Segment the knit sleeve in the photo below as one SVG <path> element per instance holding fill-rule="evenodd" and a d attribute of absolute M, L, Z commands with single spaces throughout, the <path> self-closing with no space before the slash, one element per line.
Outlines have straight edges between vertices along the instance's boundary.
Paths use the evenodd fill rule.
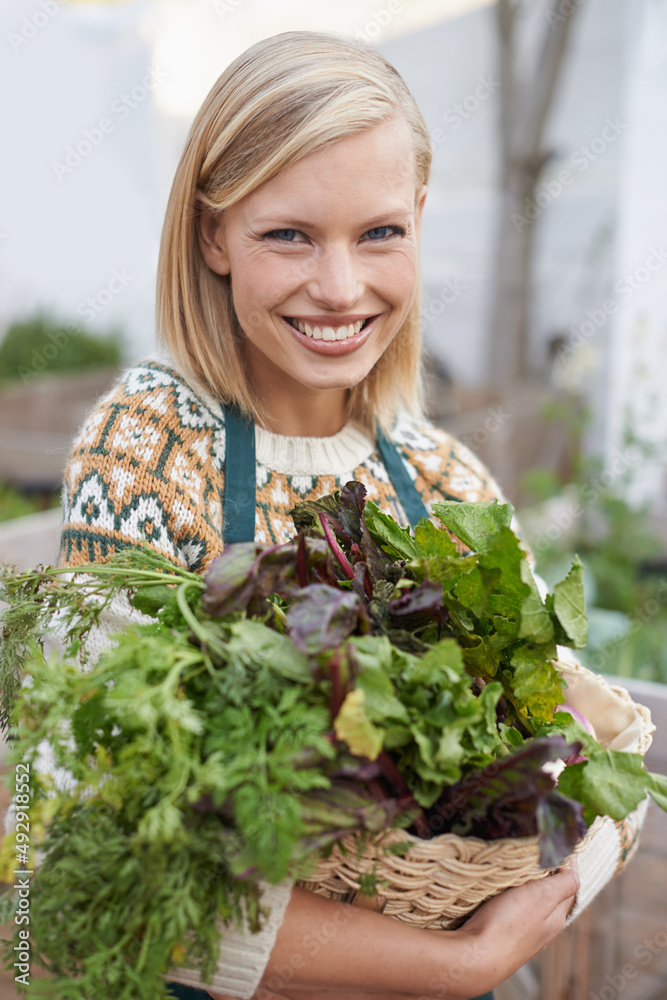
<path fill-rule="evenodd" d="M 261 881 L 262 903 L 267 906 L 269 913 L 261 931 L 255 934 L 246 929 L 241 931 L 234 927 L 227 927 L 222 930 L 222 942 L 217 968 L 210 982 L 204 983 L 197 969 L 174 967 L 162 978 L 197 988 L 202 988 L 246 1000 L 253 997 L 258 988 L 272 950 L 288 904 L 291 897 L 292 885 L 287 881 L 275 886 Z"/>
<path fill-rule="evenodd" d="M 73 443 L 63 482 L 63 524 L 59 562 L 73 566 L 105 560 L 121 547 L 145 543 L 175 562 L 199 573 L 222 548 L 222 500 L 224 484 L 224 421 L 221 413 L 193 392 L 171 368 L 151 362 L 131 368 L 91 412 Z"/>

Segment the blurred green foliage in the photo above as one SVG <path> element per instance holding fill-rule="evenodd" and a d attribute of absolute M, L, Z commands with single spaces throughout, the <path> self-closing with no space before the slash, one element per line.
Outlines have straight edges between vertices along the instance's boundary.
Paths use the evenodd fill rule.
<path fill-rule="evenodd" d="M 45 314 L 39 313 L 34 316 L 14 323 L 10 326 L 0 344 L 0 384 L 18 380 L 27 385 L 35 378 L 44 373 L 70 372 L 109 367 L 119 367 L 123 360 L 123 339 L 118 329 L 100 335 L 87 333 L 73 325 L 59 322 Z"/>
<path fill-rule="evenodd" d="M 528 542 L 537 556 L 537 572 L 552 586 L 567 569 L 576 551 L 585 565 L 585 582 L 589 630 L 589 645 L 578 654 L 582 663 L 596 671 L 667 683 L 667 538 L 661 539 L 650 527 L 649 507 L 632 507 L 624 496 L 633 470 L 633 462 L 628 462 L 624 471 L 605 477 L 601 460 L 581 457 L 577 460 L 575 482 L 564 486 L 550 470 L 534 469 L 525 484 L 526 491 L 535 498 L 545 515 L 542 529 L 537 533 L 526 532 Z M 627 435 L 624 444 L 635 460 L 655 453 L 655 449 Z M 559 513 L 549 513 L 548 499 L 562 494 L 565 488 L 567 498 Z M 537 523 L 528 515 L 527 522 Z"/>
<path fill-rule="evenodd" d="M 42 491 L 30 494 L 19 490 L 8 483 L 0 482 L 0 522 L 23 516 L 47 509 L 59 506 L 59 496 L 55 493 L 46 493 Z"/>

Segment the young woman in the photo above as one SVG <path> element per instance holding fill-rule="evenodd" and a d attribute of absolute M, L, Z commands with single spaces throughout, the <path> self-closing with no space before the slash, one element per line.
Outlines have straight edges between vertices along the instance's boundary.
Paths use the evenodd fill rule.
<path fill-rule="evenodd" d="M 469 451 L 421 417 L 418 282 L 418 236 L 430 164 L 430 144 L 426 126 L 403 80 L 379 54 L 350 39 L 300 31 L 270 38 L 250 48 L 221 75 L 197 115 L 175 176 L 164 227 L 159 261 L 157 327 L 169 357 L 131 368 L 91 415 L 74 445 L 66 476 L 62 560 L 73 566 L 145 539 L 171 558 L 200 572 L 229 541 L 282 542 L 294 533 L 288 513 L 295 502 L 329 493 L 352 478 L 365 482 L 370 497 L 402 523 L 415 522 L 439 498 L 492 499 L 499 490 Z M 370 998 L 431 997 L 466 998 L 488 991 L 541 949 L 561 930 L 578 888 L 576 872 L 570 870 L 505 893 L 480 909 L 459 931 L 422 931 L 377 913 L 330 901 L 288 884 L 264 887 L 271 917 L 258 935 L 227 929 L 216 976 L 206 989 L 212 997 Z M 175 996 L 206 997 L 196 970 L 173 970 Z"/>

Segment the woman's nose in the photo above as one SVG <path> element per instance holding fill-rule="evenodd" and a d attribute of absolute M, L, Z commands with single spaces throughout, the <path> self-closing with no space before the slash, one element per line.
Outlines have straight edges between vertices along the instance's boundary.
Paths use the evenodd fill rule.
<path fill-rule="evenodd" d="M 355 262 L 353 254 L 345 248 L 327 250 L 313 265 L 313 270 L 309 277 L 308 290 L 313 301 L 332 310 L 341 311 L 349 310 L 363 296 L 364 284 L 359 263 Z"/>

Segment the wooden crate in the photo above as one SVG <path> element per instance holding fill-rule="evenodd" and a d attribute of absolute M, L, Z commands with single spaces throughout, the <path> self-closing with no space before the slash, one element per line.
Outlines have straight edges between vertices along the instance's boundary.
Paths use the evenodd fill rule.
<path fill-rule="evenodd" d="M 97 399 L 108 389 L 116 373 L 113 368 L 68 375 L 44 375 L 25 385 L 18 384 L 5 387 L 0 392 L 0 480 L 31 489 L 51 489 L 59 484 L 72 437 Z"/>

